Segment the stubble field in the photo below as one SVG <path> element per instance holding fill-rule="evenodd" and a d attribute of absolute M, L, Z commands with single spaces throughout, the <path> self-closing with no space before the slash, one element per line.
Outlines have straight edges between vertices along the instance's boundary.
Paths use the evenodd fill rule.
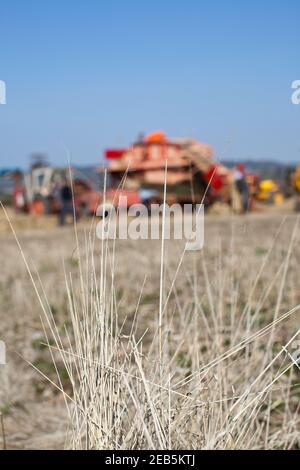
<path fill-rule="evenodd" d="M 120 241 L 104 243 L 95 238 L 95 225 L 90 221 L 79 223 L 76 234 L 71 226 L 60 230 L 53 221 L 46 226 L 40 221 L 36 228 L 24 227 L 12 217 L 20 247 L 2 214 L 0 241 L 1 262 L 0 279 L 0 339 L 5 342 L 7 351 L 6 365 L 0 366 L 0 446 L 12 449 L 68 448 L 179 449 L 300 448 L 300 420 L 299 413 L 300 377 L 298 361 L 299 340 L 300 268 L 299 227 L 295 214 L 275 212 L 242 216 L 207 216 L 205 222 L 205 246 L 201 252 L 184 252 L 184 243 L 167 240 L 162 254 L 161 241 Z"/>

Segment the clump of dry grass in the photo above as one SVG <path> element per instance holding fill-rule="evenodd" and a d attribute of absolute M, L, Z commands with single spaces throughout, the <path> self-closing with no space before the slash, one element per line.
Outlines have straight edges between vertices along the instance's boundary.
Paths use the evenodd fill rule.
<path fill-rule="evenodd" d="M 294 353 L 299 331 L 296 320 L 299 316 L 299 299 L 297 295 L 298 259 L 298 224 L 288 219 L 266 241 L 255 232 L 255 224 L 259 224 L 262 236 L 265 222 L 250 219 L 226 222 L 208 221 L 208 237 L 204 250 L 199 253 L 184 253 L 184 246 L 177 241 L 166 242 L 163 248 L 159 242 L 101 242 L 94 238 L 94 225 L 81 239 L 77 233 L 72 269 L 65 263 L 64 271 L 68 302 L 67 318 L 62 322 L 55 316 L 42 284 L 29 267 L 43 313 L 44 334 L 57 375 L 47 376 L 54 388 L 62 392 L 68 413 L 69 424 L 67 446 L 76 449 L 215 449 L 298 448 L 300 439 L 299 426 L 299 367 Z"/>

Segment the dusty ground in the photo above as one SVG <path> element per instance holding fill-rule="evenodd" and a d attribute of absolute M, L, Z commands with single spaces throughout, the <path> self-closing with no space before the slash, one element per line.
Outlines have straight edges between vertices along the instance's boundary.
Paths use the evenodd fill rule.
<path fill-rule="evenodd" d="M 31 366 L 27 360 L 56 382 L 54 369 L 47 349 L 42 343 L 46 341 L 41 322 L 41 306 L 19 250 L 6 221 L 1 214 L 0 257 L 1 261 L 0 282 L 0 339 L 5 341 L 7 348 L 7 366 L 0 366 L 0 408 L 3 418 L 6 447 L 15 449 L 42 448 L 60 448 L 64 447 L 67 425 L 67 415 L 62 394 Z M 177 287 L 175 303 L 187 304 L 192 296 L 188 278 L 197 270 L 199 292 L 205 295 L 207 288 L 200 266 L 204 255 L 207 262 L 212 294 L 218 295 L 215 286 L 226 281 L 226 269 L 230 264 L 238 292 L 237 304 L 242 308 L 248 300 L 249 291 L 256 278 L 265 256 L 276 238 L 271 257 L 265 266 L 254 295 L 251 301 L 254 309 L 264 288 L 274 281 L 269 293 L 261 308 L 259 321 L 263 324 L 274 314 L 282 271 L 276 279 L 277 269 L 288 255 L 290 241 L 296 222 L 296 217 L 290 210 L 258 213 L 240 217 L 234 216 L 210 215 L 206 218 L 205 231 L 205 247 L 203 253 L 187 253 L 176 282 Z M 41 293 L 37 271 L 59 328 L 69 322 L 63 265 L 67 272 L 73 272 L 75 287 L 78 282 L 78 260 L 73 228 L 57 229 L 55 219 L 41 219 L 34 222 L 34 227 L 25 219 L 12 217 L 22 249 Z M 120 316 L 128 319 L 124 329 L 129 329 L 139 295 L 145 278 L 146 282 L 139 309 L 139 329 L 148 328 L 150 337 L 157 313 L 160 266 L 160 246 L 158 242 L 133 242 L 127 241 L 118 243 L 116 254 L 117 261 L 116 284 Z M 300 301 L 299 279 L 300 275 L 300 252 L 299 243 L 294 243 L 287 271 L 284 291 L 279 306 L 280 314 L 297 305 Z M 166 244 L 166 262 L 167 268 L 165 283 L 169 287 L 180 258 L 182 244 L 174 241 Z M 276 340 L 280 343 L 286 340 L 293 329 L 299 322 L 299 313 L 276 332 Z M 79 244 L 84 247 L 84 238 L 89 228 L 88 223 L 80 223 L 79 228 Z M 96 259 L 101 250 L 96 241 L 95 250 Z M 3 434 L 0 428 L 0 445 L 3 445 Z M 298 228 L 295 233 L 296 240 L 300 233 Z M 220 299 L 216 298 L 215 303 L 217 309 Z"/>

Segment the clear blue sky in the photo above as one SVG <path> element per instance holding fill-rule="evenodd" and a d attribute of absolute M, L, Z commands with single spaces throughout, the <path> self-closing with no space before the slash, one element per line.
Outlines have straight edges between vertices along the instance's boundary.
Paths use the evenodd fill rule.
<path fill-rule="evenodd" d="M 47 1 L 27 0 L 0 0 L 0 79 L 7 83 L 7 104 L 0 107 L 0 166 L 27 166 L 29 153 L 39 151 L 47 153 L 54 164 L 66 164 L 65 146 L 69 149 L 75 164 L 99 163 L 104 147 L 111 146 L 126 146 L 140 133 L 162 128 L 171 136 L 192 136 L 212 144 L 218 158 L 253 159 L 300 160 L 300 106 L 291 105 L 291 82 L 300 78 L 300 0 L 241 1 L 235 0 L 204 1 L 196 0 L 179 1 L 58 0 Z"/>

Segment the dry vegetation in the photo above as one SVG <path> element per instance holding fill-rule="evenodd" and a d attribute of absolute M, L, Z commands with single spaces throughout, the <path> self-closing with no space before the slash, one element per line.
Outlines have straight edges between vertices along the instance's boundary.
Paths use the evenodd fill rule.
<path fill-rule="evenodd" d="M 260 214 L 243 217 L 208 216 L 206 220 L 206 242 L 203 252 L 183 254 L 184 244 L 174 241 L 166 242 L 162 271 L 160 241 L 103 243 L 94 239 L 95 229 L 83 224 L 78 226 L 78 246 L 72 228 L 28 231 L 19 231 L 18 238 L 32 274 L 31 279 L 13 236 L 3 233 L 1 237 L 0 304 L 1 310 L 0 336 L 7 344 L 7 366 L 0 366 L 0 404 L 7 448 L 158 448 L 173 449 L 300 448 L 299 414 L 300 374 L 295 354 L 298 340 L 300 291 L 299 286 L 300 262 L 299 229 L 295 215 Z M 3 434 L 0 430 L 0 445 L 3 446 Z"/>

